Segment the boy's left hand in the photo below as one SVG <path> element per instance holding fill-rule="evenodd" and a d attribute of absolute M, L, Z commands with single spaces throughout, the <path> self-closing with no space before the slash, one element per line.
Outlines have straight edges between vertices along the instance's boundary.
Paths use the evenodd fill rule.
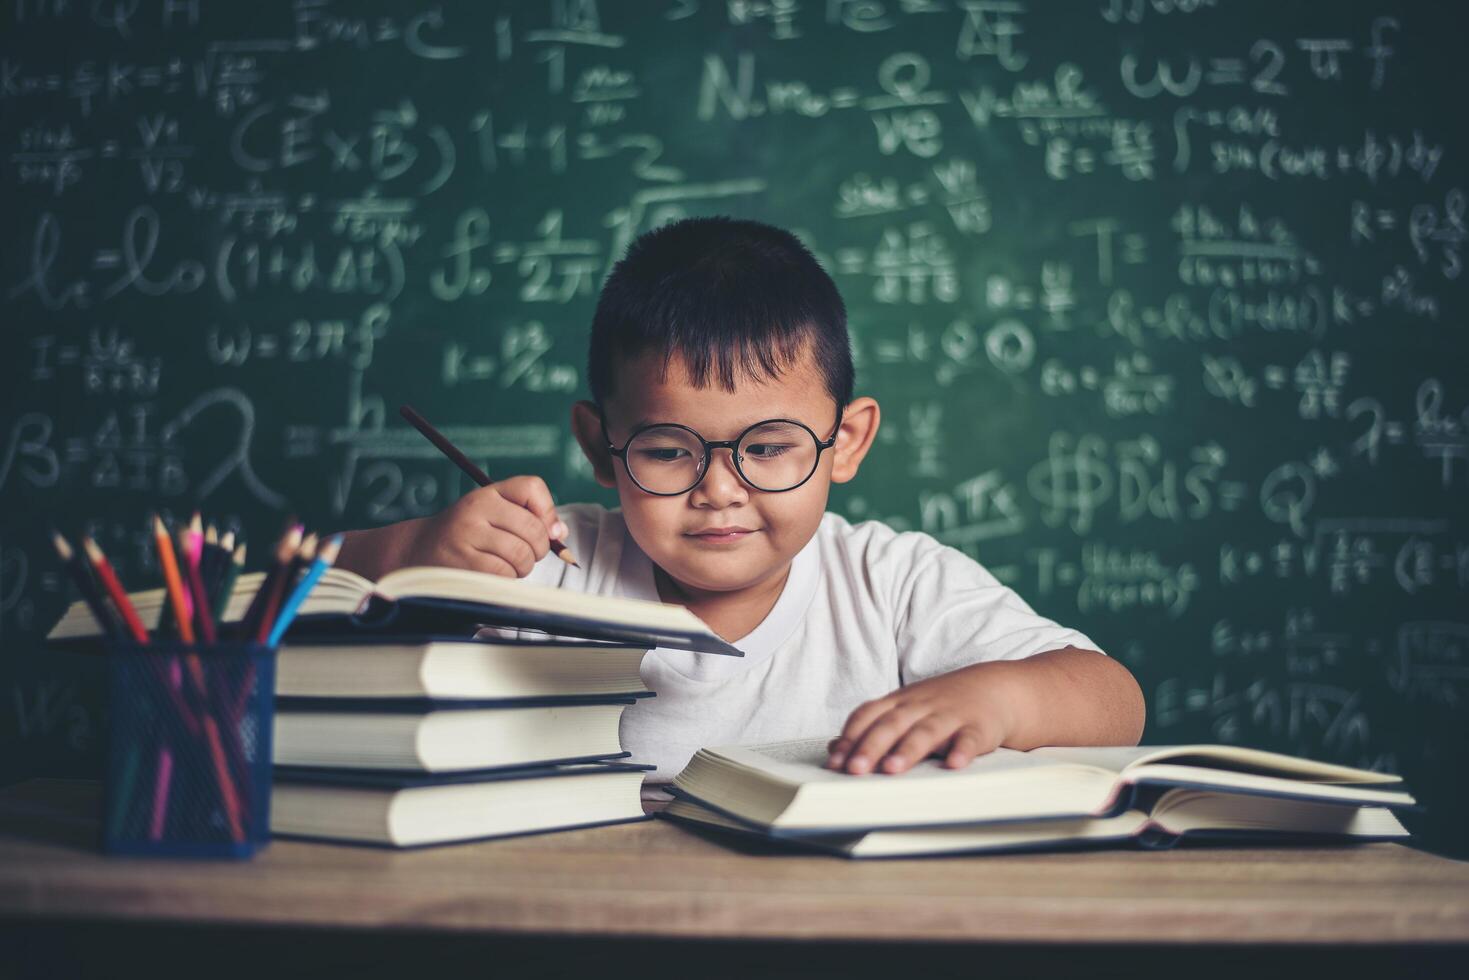
<path fill-rule="evenodd" d="M 827 767 L 855 774 L 871 772 L 899 773 L 930 755 L 943 753 L 945 767 L 958 768 L 1001 745 L 1010 729 L 1009 713 L 993 668 L 1004 668 L 1002 663 L 977 663 L 909 685 L 877 699 L 863 703 L 850 715 L 840 736 L 830 742 Z"/>

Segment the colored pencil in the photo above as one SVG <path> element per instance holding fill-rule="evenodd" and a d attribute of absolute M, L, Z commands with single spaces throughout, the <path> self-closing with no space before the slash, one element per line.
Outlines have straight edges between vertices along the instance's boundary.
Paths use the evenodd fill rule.
<path fill-rule="evenodd" d="M 203 532 L 192 528 L 180 533 L 180 550 L 185 555 L 184 568 L 185 580 L 193 601 L 194 624 L 202 641 L 207 644 L 215 643 L 217 638 L 212 617 L 209 610 L 209 598 L 203 583 L 200 565 L 203 555 Z M 199 523 L 195 514 L 194 523 Z"/>
<path fill-rule="evenodd" d="M 241 543 L 233 548 L 231 557 L 214 588 L 213 607 L 213 614 L 222 632 L 224 626 L 224 617 L 231 598 L 234 586 L 244 567 L 246 556 L 246 543 Z"/>
<path fill-rule="evenodd" d="M 125 625 L 102 591 L 95 574 L 82 556 L 74 550 L 61 534 L 53 529 L 52 534 L 53 545 L 84 601 L 106 636 L 114 640 L 125 632 Z"/>
<path fill-rule="evenodd" d="M 166 590 L 174 616 L 175 625 L 183 642 L 190 644 L 195 643 L 192 625 L 192 612 L 169 535 L 160 518 L 154 514 L 154 530 L 155 544 L 160 564 L 164 574 Z"/>
<path fill-rule="evenodd" d="M 85 551 L 103 586 L 123 620 L 128 634 L 139 644 L 148 644 L 148 634 L 110 564 L 101 550 L 90 537 L 85 537 L 82 543 Z"/>
<path fill-rule="evenodd" d="M 211 708 L 204 721 L 206 738 L 210 740 L 211 758 L 228 759 L 228 764 L 213 760 L 224 806 L 233 831 L 238 830 L 243 813 L 239 787 L 247 784 L 251 776 L 239 732 L 240 712 L 234 710 L 235 700 L 230 693 L 237 657 L 215 657 L 209 693 Z M 208 571 L 202 559 L 200 569 L 211 617 L 221 639 L 224 632 L 223 616 L 230 599 L 234 582 L 242 570 L 245 558 L 245 544 L 235 545 L 235 531 L 229 530 L 219 536 L 211 524 L 205 531 L 203 558 L 210 562 Z M 242 688 L 253 686 L 254 662 L 245 656 Z"/>
<path fill-rule="evenodd" d="M 196 643 L 193 628 L 192 604 L 189 599 L 190 591 L 182 581 L 177 559 L 168 532 L 155 513 L 154 520 L 155 543 L 164 573 L 166 587 L 175 612 L 180 639 L 188 646 Z M 207 712 L 207 685 L 201 662 L 196 655 L 191 654 L 184 656 L 184 663 L 188 668 L 195 692 L 199 698 L 201 714 Z"/>
<path fill-rule="evenodd" d="M 219 614 L 215 612 L 215 608 L 219 585 L 223 577 L 228 571 L 236 545 L 236 536 L 234 530 L 226 530 L 219 537 L 214 560 L 205 578 L 206 591 L 210 597 L 211 614 L 214 615 L 217 627 L 223 632 Z"/>
<path fill-rule="evenodd" d="M 198 567 L 204 556 L 203 548 L 204 542 L 203 526 L 199 512 L 195 511 L 192 515 L 189 524 L 177 531 L 177 552 L 183 583 L 189 596 L 194 629 L 197 637 L 200 633 L 198 600 L 190 572 L 191 566 Z"/>
<path fill-rule="evenodd" d="M 109 801 L 108 832 L 114 839 L 124 836 L 126 816 L 131 805 L 133 789 L 136 780 L 140 755 L 137 743 L 128 745 L 121 775 Z"/>
<path fill-rule="evenodd" d="M 481 487 L 489 486 L 493 481 L 479 466 L 472 461 L 415 410 L 407 404 L 400 406 L 400 415 L 412 425 Z M 561 541 L 552 538 L 550 545 L 551 551 L 565 562 L 575 567 L 580 567 L 570 549 Z"/>
<path fill-rule="evenodd" d="M 304 528 L 292 520 L 277 542 L 273 556 L 273 561 L 238 626 L 237 637 L 246 641 L 257 633 L 261 616 L 272 592 L 275 580 L 284 573 L 301 542 Z"/>
<path fill-rule="evenodd" d="M 212 706 L 219 703 L 218 685 L 209 685 L 198 658 L 192 655 L 185 658 L 194 676 L 209 755 L 221 801 L 231 830 L 232 840 L 243 841 L 243 833 L 235 784 L 226 759 L 217 720 Z M 194 616 L 203 643 L 212 645 L 218 641 L 202 568 L 208 536 L 203 527 L 200 514 L 196 511 L 192 516 L 189 527 L 180 531 L 180 545 L 185 557 L 185 568 L 194 606 Z"/>
<path fill-rule="evenodd" d="M 305 575 L 284 604 L 267 639 L 267 646 L 276 647 L 296 615 L 301 605 L 327 569 L 334 562 L 341 547 L 342 535 L 336 535 L 323 544 Z"/>
<path fill-rule="evenodd" d="M 230 827 L 232 840 L 242 842 L 244 838 L 238 798 L 233 779 L 225 759 L 217 722 L 213 715 L 205 715 L 204 723 L 210 757 Z"/>
<path fill-rule="evenodd" d="M 304 538 L 280 577 L 273 583 L 271 596 L 267 600 L 255 637 L 255 642 L 265 644 L 268 637 L 272 632 L 280 610 L 288 597 L 294 590 L 300 571 L 314 558 L 318 541 L 317 535 L 313 532 Z"/>
<path fill-rule="evenodd" d="M 113 596 L 113 604 L 120 612 L 126 625 L 124 634 L 141 644 L 149 643 L 148 634 L 105 556 L 95 542 L 88 538 L 82 543 L 108 594 Z M 166 676 L 157 668 L 157 681 L 168 693 L 176 711 L 190 733 L 198 733 L 198 723 L 179 693 L 177 680 Z"/>
<path fill-rule="evenodd" d="M 167 745 L 161 745 L 155 778 L 152 815 L 148 837 L 155 842 L 161 840 L 166 821 L 173 765 L 173 754 Z"/>
<path fill-rule="evenodd" d="M 220 539 L 218 530 L 212 521 L 206 524 L 203 534 L 203 541 L 199 564 L 201 578 L 204 584 L 206 594 L 212 598 L 210 586 L 219 557 L 219 543 Z M 212 601 L 210 604 L 212 612 Z"/>

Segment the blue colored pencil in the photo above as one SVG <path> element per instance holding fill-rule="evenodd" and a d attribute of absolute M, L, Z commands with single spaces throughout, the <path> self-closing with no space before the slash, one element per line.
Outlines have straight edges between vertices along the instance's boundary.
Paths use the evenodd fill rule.
<path fill-rule="evenodd" d="M 339 534 L 325 542 L 318 551 L 315 559 L 304 576 L 283 605 L 267 638 L 266 645 L 270 647 L 276 646 L 294 618 L 301 604 L 325 572 L 333 563 L 340 549 L 343 537 Z"/>

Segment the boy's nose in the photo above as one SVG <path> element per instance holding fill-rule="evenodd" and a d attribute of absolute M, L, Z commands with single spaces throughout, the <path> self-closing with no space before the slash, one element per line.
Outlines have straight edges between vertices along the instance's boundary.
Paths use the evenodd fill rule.
<path fill-rule="evenodd" d="M 749 489 L 741 477 L 734 463 L 732 449 L 712 449 L 707 471 L 692 493 L 696 501 L 707 501 L 711 506 L 718 507 L 747 498 Z"/>

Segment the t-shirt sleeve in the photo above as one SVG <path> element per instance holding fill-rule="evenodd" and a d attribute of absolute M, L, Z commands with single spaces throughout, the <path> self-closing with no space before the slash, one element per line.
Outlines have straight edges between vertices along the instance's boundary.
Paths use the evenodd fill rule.
<path fill-rule="evenodd" d="M 1021 659 L 1042 652 L 1070 647 L 1104 652 L 1088 637 L 1036 613 L 1014 590 L 998 581 L 981 563 L 921 532 L 896 533 L 882 547 L 878 560 L 892 568 L 893 607 L 901 684 L 907 684 L 978 662 Z"/>

